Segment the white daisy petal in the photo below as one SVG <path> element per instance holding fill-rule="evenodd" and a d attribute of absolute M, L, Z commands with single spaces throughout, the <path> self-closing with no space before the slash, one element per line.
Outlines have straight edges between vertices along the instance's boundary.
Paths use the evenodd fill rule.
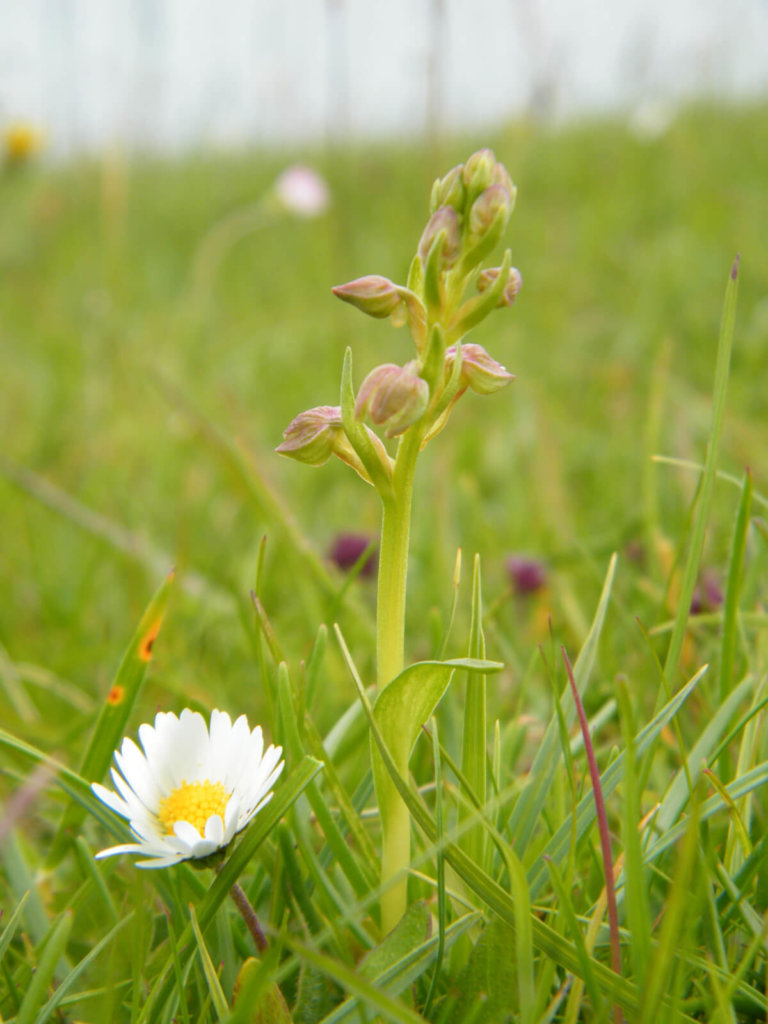
<path fill-rule="evenodd" d="M 177 839 L 185 846 L 192 850 L 197 842 L 199 842 L 202 838 L 197 828 L 193 825 L 186 821 L 176 821 L 173 826 L 173 832 Z"/>
<path fill-rule="evenodd" d="M 179 854 L 175 854 L 167 857 L 159 857 L 149 860 L 136 861 L 136 866 L 140 868 L 149 869 L 156 869 L 176 865 L 185 859 L 183 855 Z"/>
<path fill-rule="evenodd" d="M 221 816 L 217 814 L 210 817 L 206 822 L 204 838 L 209 841 L 215 843 L 215 848 L 219 848 L 222 844 L 224 836 L 224 824 Z"/>
<path fill-rule="evenodd" d="M 129 808 L 122 798 L 99 783 L 91 783 L 92 792 L 104 803 L 119 815 L 125 818 L 130 818 L 130 813 Z"/>
<path fill-rule="evenodd" d="M 198 859 L 210 856 L 213 853 L 220 848 L 219 845 L 211 840 L 201 838 L 195 845 L 192 854 L 193 859 Z"/>
<path fill-rule="evenodd" d="M 147 853 L 146 848 L 141 844 L 122 844 L 103 850 L 95 854 L 95 859 L 101 859 L 112 856 L 127 853 Z"/>
<path fill-rule="evenodd" d="M 137 796 L 147 808 L 156 807 L 159 799 L 158 788 L 150 772 L 146 758 L 137 745 L 126 737 L 120 751 L 115 753 L 115 760 L 121 773 Z"/>

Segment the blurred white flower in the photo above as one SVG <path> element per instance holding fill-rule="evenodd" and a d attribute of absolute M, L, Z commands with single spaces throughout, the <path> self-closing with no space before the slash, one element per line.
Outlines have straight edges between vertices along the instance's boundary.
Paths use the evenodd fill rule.
<path fill-rule="evenodd" d="M 303 217 L 314 217 L 323 213 L 331 203 L 330 191 L 326 182 L 316 171 L 306 165 L 293 165 L 282 172 L 275 182 L 275 193 L 282 206 L 291 212 Z"/>
<path fill-rule="evenodd" d="M 154 725 L 144 724 L 138 729 L 142 750 L 128 737 L 114 754 L 117 767 L 110 772 L 119 795 L 97 783 L 92 784 L 93 793 L 116 813 L 127 819 L 137 842 L 111 847 L 95 855 L 99 858 L 125 853 L 144 855 L 147 859 L 136 862 L 139 867 L 162 868 L 187 859 L 204 858 L 225 847 L 271 799 L 273 786 L 283 769 L 282 748 L 270 745 L 265 752 L 261 727 L 250 730 L 244 714 L 233 723 L 227 713 L 217 710 L 212 711 L 209 729 L 202 715 L 185 708 L 179 717 L 172 713 L 157 713 Z"/>
<path fill-rule="evenodd" d="M 652 100 L 648 99 L 638 104 L 630 114 L 628 120 L 628 126 L 631 133 L 639 142 L 653 142 L 664 136 L 673 124 L 676 112 L 673 106 L 658 100 Z"/>

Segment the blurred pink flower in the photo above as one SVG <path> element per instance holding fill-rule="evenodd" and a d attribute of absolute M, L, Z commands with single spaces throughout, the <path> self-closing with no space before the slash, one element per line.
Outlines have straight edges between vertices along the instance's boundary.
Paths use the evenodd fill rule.
<path fill-rule="evenodd" d="M 275 183 L 275 194 L 283 207 L 296 215 L 309 218 L 319 216 L 329 207 L 331 199 L 330 191 L 326 182 L 316 171 L 306 165 L 294 165 L 289 167 L 280 174 Z"/>
<path fill-rule="evenodd" d="M 371 545 L 372 538 L 368 534 L 354 533 L 344 533 L 337 535 L 330 550 L 329 557 L 341 570 L 347 571 L 353 567 Z M 377 551 L 373 548 L 360 569 L 360 576 L 367 578 L 373 576 L 378 566 L 378 558 Z"/>
<path fill-rule="evenodd" d="M 540 560 L 532 556 L 521 554 L 517 554 L 509 557 L 507 561 L 507 568 L 514 591 L 521 596 L 533 594 L 545 586 L 547 579 L 547 570 L 545 564 Z"/>

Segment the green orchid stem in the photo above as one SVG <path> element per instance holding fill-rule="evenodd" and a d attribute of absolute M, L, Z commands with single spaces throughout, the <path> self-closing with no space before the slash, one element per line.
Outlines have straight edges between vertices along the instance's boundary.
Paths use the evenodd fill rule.
<path fill-rule="evenodd" d="M 402 672 L 404 667 L 404 638 L 408 557 L 413 485 L 416 464 L 424 431 L 417 423 L 408 430 L 400 442 L 394 466 L 392 495 L 382 499 L 383 504 L 378 585 L 377 624 L 377 684 L 380 691 Z M 385 934 L 393 929 L 407 909 L 407 871 L 410 861 L 410 816 L 390 779 L 386 780 L 387 793 L 377 792 L 382 824 L 382 864 L 381 879 L 383 886 L 397 878 L 383 894 L 381 902 L 381 924 Z M 407 775 L 407 756 L 404 764 L 396 764 L 402 776 Z"/>

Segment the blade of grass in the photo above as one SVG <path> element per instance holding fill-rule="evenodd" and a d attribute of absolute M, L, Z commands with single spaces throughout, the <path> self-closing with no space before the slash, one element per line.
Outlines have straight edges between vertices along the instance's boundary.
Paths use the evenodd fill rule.
<path fill-rule="evenodd" d="M 547 857 L 546 862 L 554 888 L 558 898 L 558 908 L 565 920 L 566 926 L 572 937 L 580 965 L 580 976 L 589 994 L 596 1012 L 601 1013 L 605 1004 L 602 993 L 592 970 L 592 960 L 586 946 L 570 896 L 561 878 L 557 866 Z"/>
<path fill-rule="evenodd" d="M 435 994 L 445 949 L 445 937 L 447 914 L 447 901 L 445 881 L 445 865 L 442 844 L 444 830 L 443 809 L 443 795 L 442 762 L 440 754 L 440 743 L 437 722 L 433 715 L 430 723 L 432 733 L 435 782 L 435 817 L 438 848 L 436 855 L 437 904 L 438 910 L 438 942 L 434 969 L 424 1006 L 423 1015 L 428 1019 Z"/>
<path fill-rule="evenodd" d="M 676 618 L 664 666 L 664 677 L 674 686 L 680 659 L 690 607 L 697 579 L 715 480 L 723 422 L 733 340 L 738 282 L 739 256 L 733 264 L 726 289 L 717 353 L 714 383 L 712 416 L 710 432 L 688 551 L 688 556 L 682 581 Z M 657 707 L 661 704 L 662 690 L 657 698 Z"/>
<path fill-rule="evenodd" d="M 39 960 L 17 1014 L 15 1024 L 32 1024 L 45 1000 L 47 990 L 59 962 L 64 955 L 74 920 L 74 913 L 68 909 L 59 918 L 53 926 L 47 938 Z"/>
<path fill-rule="evenodd" d="M 62 980 L 52 995 L 40 1010 L 34 1020 L 34 1024 L 42 1024 L 53 1019 L 54 1014 L 63 1002 L 67 993 L 81 975 L 86 971 L 102 952 L 117 936 L 120 932 L 133 918 L 133 912 L 127 912 L 109 931 L 103 938 L 99 940 Z"/>
<path fill-rule="evenodd" d="M 554 712 L 539 747 L 529 774 L 529 780 L 516 804 L 509 823 L 509 832 L 514 836 L 517 854 L 522 857 L 532 834 L 537 819 L 544 804 L 544 796 L 550 787 L 560 756 L 558 716 Z M 583 693 L 594 665 L 599 641 L 605 619 L 616 569 L 617 558 L 614 554 L 610 561 L 601 595 L 593 622 L 575 664 L 574 672 L 579 693 Z M 563 705 L 568 726 L 572 725 L 576 712 L 573 701 L 563 697 Z M 546 869 L 542 864 L 543 876 L 546 877 Z M 533 896 L 533 884 L 531 890 Z"/>
<path fill-rule="evenodd" d="M 189 908 L 190 920 L 201 963 L 214 1009 L 218 1020 L 223 1022 L 229 1015 L 229 1007 L 218 976 L 216 972 L 203 936 L 195 911 L 194 906 L 190 903 Z"/>
<path fill-rule="evenodd" d="M 580 802 L 575 812 L 567 817 L 529 870 L 528 876 L 532 899 L 536 899 L 546 882 L 547 870 L 543 857 L 548 855 L 559 867 L 567 857 L 571 848 L 574 816 L 576 824 L 576 838 L 580 839 L 593 824 L 595 816 L 594 802 L 588 793 Z M 640 757 L 650 748 L 665 725 L 670 721 L 699 683 L 707 669 L 702 669 L 691 679 L 635 738 L 635 756 Z M 624 751 L 606 770 L 601 779 L 602 788 L 605 795 L 610 795 L 622 779 L 626 754 Z"/>
<path fill-rule="evenodd" d="M 486 748 L 486 676 L 480 672 L 466 674 L 466 692 L 462 748 L 462 772 L 470 790 L 481 804 L 485 803 L 487 789 L 486 772 L 487 753 Z M 485 641 L 482 624 L 483 614 L 480 560 L 477 554 L 474 559 L 470 632 L 467 656 L 473 659 L 485 659 Z M 461 846 L 470 858 L 480 864 L 484 864 L 485 833 L 480 825 L 465 832 L 461 841 Z M 460 818 L 465 814 L 460 806 Z"/>
<path fill-rule="evenodd" d="M 636 769 L 637 757 L 634 736 L 635 731 L 629 694 L 624 680 L 618 680 L 616 688 L 617 696 L 621 710 L 621 721 L 626 757 L 624 772 L 624 789 L 623 840 L 625 860 L 625 875 L 627 924 L 630 938 L 633 972 L 640 990 L 644 988 L 651 952 L 651 910 L 649 905 L 647 880 L 643 864 L 640 837 L 641 806 Z"/>
<path fill-rule="evenodd" d="M 174 576 L 173 571 L 164 581 L 150 602 L 124 655 L 93 728 L 88 746 L 82 759 L 78 775 L 87 780 L 100 783 L 108 768 L 114 752 L 123 735 L 133 708 L 140 694 L 148 666 L 153 654 L 153 647 L 162 625 Z M 52 866 L 59 862 L 77 834 L 85 815 L 84 807 L 71 802 L 65 810 L 54 838 L 48 862 Z"/>
<path fill-rule="evenodd" d="M 664 1018 L 662 1014 L 663 1001 L 674 966 L 678 961 L 679 950 L 678 945 L 690 906 L 689 886 L 692 879 L 698 846 L 698 834 L 699 818 L 695 807 L 686 829 L 673 882 L 669 887 L 660 934 L 653 959 L 650 965 L 639 1018 L 640 1024 L 648 1024 Z"/>
<path fill-rule="evenodd" d="M 622 975 L 622 961 L 613 867 L 613 860 L 610 842 L 610 835 L 602 787 L 587 720 L 567 653 L 563 646 L 562 654 L 577 711 L 587 757 L 595 805 L 603 862 L 611 943 L 611 967 L 617 975 Z M 620 1008 L 616 1005 L 614 1013 L 617 1024 L 621 1024 L 623 1019 Z"/>

